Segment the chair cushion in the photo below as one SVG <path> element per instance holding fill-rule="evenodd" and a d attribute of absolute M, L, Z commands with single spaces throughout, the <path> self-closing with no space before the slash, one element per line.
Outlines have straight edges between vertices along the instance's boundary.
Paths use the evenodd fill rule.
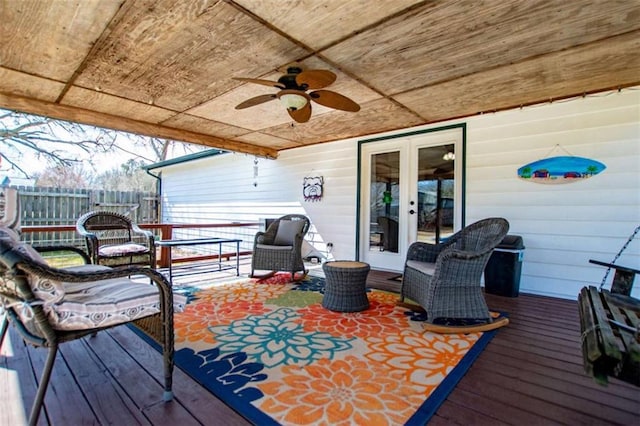
<path fill-rule="evenodd" d="M 292 250 L 294 246 L 288 245 L 282 245 L 278 246 L 274 245 L 258 244 L 255 246 L 259 249 L 275 250 L 284 251 Z"/>
<path fill-rule="evenodd" d="M 305 222 L 301 220 L 281 220 L 278 225 L 278 229 L 274 240 L 274 244 L 279 246 L 286 245 L 293 245 L 295 242 L 295 236 L 301 232 L 305 224 Z"/>
<path fill-rule="evenodd" d="M 124 277 L 85 283 L 64 283 L 66 293 L 64 298 L 60 303 L 43 305 L 49 317 L 54 328 L 60 330 L 74 330 L 115 325 L 152 315 L 160 312 L 160 301 L 157 287 L 147 282 L 136 282 L 128 278 Z M 186 303 L 186 296 L 175 294 L 174 299 L 174 312 L 182 312 Z"/>
<path fill-rule="evenodd" d="M 433 276 L 435 269 L 435 263 L 431 263 L 412 260 L 408 260 L 406 263 L 406 266 L 416 270 L 426 275 Z"/>
<path fill-rule="evenodd" d="M 61 282 L 53 280 L 36 277 L 28 274 L 28 282 L 34 294 L 37 298 L 41 299 L 46 303 L 55 303 L 61 300 L 65 294 L 65 289 Z M 11 240 L 12 249 L 20 253 L 25 257 L 42 264 L 46 264 L 44 258 L 32 247 L 28 244 L 20 243 L 18 234 L 13 230 L 6 227 L 0 227 L 0 238 Z"/>
<path fill-rule="evenodd" d="M 45 306 L 63 301 L 66 295 L 67 287 L 74 284 L 40 277 L 35 275 L 29 274 L 27 277 L 29 284 L 35 296 L 45 302 Z M 90 273 L 99 271 L 110 270 L 111 268 L 99 265 L 87 264 L 88 265 L 83 265 L 64 268 L 62 269 L 72 272 L 86 272 Z M 29 247 L 26 243 L 25 246 Z"/>
<path fill-rule="evenodd" d="M 111 245 L 101 246 L 98 251 L 99 255 L 104 257 L 121 256 L 132 254 L 144 253 L 148 252 L 148 248 L 142 245 L 133 243 L 124 243 L 126 244 L 115 245 Z"/>

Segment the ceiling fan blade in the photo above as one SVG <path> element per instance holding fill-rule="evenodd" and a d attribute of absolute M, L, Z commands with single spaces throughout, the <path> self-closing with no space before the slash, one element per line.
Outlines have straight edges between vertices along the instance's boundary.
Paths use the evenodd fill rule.
<path fill-rule="evenodd" d="M 306 89 L 314 90 L 323 88 L 328 86 L 333 83 L 337 79 L 336 75 L 332 72 L 327 70 L 306 70 L 308 71 L 303 71 L 299 74 L 297 74 L 295 79 L 297 84 L 300 86 L 306 85 Z"/>
<path fill-rule="evenodd" d="M 276 94 L 267 94 L 265 95 L 260 95 L 249 99 L 237 105 L 234 109 L 243 109 L 267 102 L 277 98 Z"/>
<path fill-rule="evenodd" d="M 233 77 L 234 81 L 235 80 L 252 83 L 263 85 L 271 87 L 275 87 L 283 89 L 286 87 L 281 83 L 274 81 L 266 80 L 262 79 L 248 78 L 237 77 Z"/>
<path fill-rule="evenodd" d="M 289 114 L 296 122 L 300 123 L 304 123 L 309 121 L 311 114 L 311 103 L 307 101 L 307 104 L 302 108 L 298 110 L 293 110 L 289 109 L 287 110 Z"/>
<path fill-rule="evenodd" d="M 311 99 L 320 104 L 327 107 L 340 110 L 352 112 L 356 112 L 360 110 L 360 106 L 349 98 L 338 93 L 326 90 L 318 90 L 313 92 L 309 93 Z"/>

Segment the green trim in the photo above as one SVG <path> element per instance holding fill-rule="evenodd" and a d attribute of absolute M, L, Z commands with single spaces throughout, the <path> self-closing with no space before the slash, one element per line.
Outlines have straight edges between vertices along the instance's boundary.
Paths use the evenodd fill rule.
<path fill-rule="evenodd" d="M 466 226 L 466 168 L 466 132 L 467 128 L 466 123 L 462 123 L 462 146 L 463 150 L 462 165 L 462 177 L 461 190 L 462 194 L 461 217 L 461 229 Z"/>
<path fill-rule="evenodd" d="M 459 124 L 454 124 L 440 127 L 420 130 L 413 131 L 399 134 L 383 136 L 359 141 L 359 143 L 364 143 L 375 142 L 403 137 L 435 132 L 449 130 L 459 128 L 463 128 L 463 136 L 466 128 L 466 123 L 457 123 Z"/>
<path fill-rule="evenodd" d="M 142 168 L 148 171 L 149 170 L 188 162 L 200 159 L 216 156 L 222 154 L 226 153 L 228 152 L 216 149 L 212 149 L 179 157 L 172 159 L 159 162 L 148 165 L 143 166 Z"/>
<path fill-rule="evenodd" d="M 357 186 L 356 225 L 355 260 L 360 260 L 360 241 L 360 220 L 361 188 L 361 175 L 362 145 L 366 143 L 378 142 L 403 137 L 449 130 L 461 128 L 462 132 L 462 147 L 463 151 L 462 160 L 462 183 L 461 190 L 462 194 L 461 207 L 461 228 L 465 227 L 466 207 L 466 145 L 467 127 L 466 123 L 454 124 L 433 128 L 419 130 L 403 133 L 372 138 L 358 141 L 357 166 Z"/>
<path fill-rule="evenodd" d="M 355 245 L 355 260 L 360 261 L 359 252 L 360 228 L 359 226 L 360 222 L 361 186 L 361 155 L 361 148 L 363 141 L 358 141 L 357 164 L 357 180 L 356 197 L 357 201 L 356 208 L 356 230 L 355 234 L 356 238 Z"/>

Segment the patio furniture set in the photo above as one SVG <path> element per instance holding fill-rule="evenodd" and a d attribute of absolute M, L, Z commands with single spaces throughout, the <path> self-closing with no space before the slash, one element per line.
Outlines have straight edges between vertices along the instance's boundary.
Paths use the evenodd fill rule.
<path fill-rule="evenodd" d="M 173 315 L 184 308 L 186 298 L 172 293 L 173 269 L 169 269 L 168 279 L 155 269 L 155 245 L 169 247 L 236 243 L 236 265 L 229 267 L 239 273 L 239 240 L 215 238 L 155 241 L 150 232 L 141 229 L 124 216 L 113 213 L 93 212 L 80 217 L 77 226 L 78 232 L 86 238 L 87 253 L 75 247 L 35 248 L 21 242 L 18 233 L 6 225 L 0 227 L 0 299 L 4 313 L 0 328 L 0 347 L 7 333 L 8 323 L 13 323 L 25 341 L 36 346 L 49 348 L 49 352 L 30 415 L 29 424 L 37 424 L 59 344 L 126 323 L 134 323 L 151 334 L 161 344 L 164 363 L 164 401 L 171 401 L 174 346 Z M 508 222 L 500 218 L 489 218 L 468 226 L 440 244 L 413 243 L 408 250 L 400 299 L 400 304 L 409 299 L 416 304 L 404 305 L 426 311 L 427 323 L 436 323 L 442 319 L 476 319 L 491 327 L 493 321 L 483 297 L 479 279 L 493 249 L 507 233 Z M 307 274 L 301 255 L 301 243 L 310 225 L 308 217 L 301 215 L 287 215 L 273 221 L 264 232 L 255 235 L 251 277 L 259 270 L 284 271 L 291 273 L 291 281 L 298 281 Z M 363 262 L 341 260 L 325 262 L 323 266 L 326 282 L 322 305 L 328 309 L 341 312 L 359 312 L 369 308 L 365 284 L 371 266 Z M 59 269 L 49 266 L 39 253 L 55 249 L 75 252 L 83 258 L 85 265 Z M 135 275 L 147 276 L 151 284 L 130 279 Z M 222 255 L 219 251 L 217 270 L 226 268 L 220 263 Z"/>

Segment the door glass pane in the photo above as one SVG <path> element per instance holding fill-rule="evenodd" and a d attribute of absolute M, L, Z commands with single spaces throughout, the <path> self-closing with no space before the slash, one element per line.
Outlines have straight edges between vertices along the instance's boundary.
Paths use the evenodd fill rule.
<path fill-rule="evenodd" d="M 389 153 L 375 154 L 371 156 L 370 220 L 369 231 L 370 250 L 388 251 L 398 253 L 398 225 L 400 182 L 400 152 L 389 152 Z"/>
<path fill-rule="evenodd" d="M 455 156 L 454 144 L 422 148 L 418 149 L 418 233 L 417 240 L 432 243 L 442 240 L 453 233 L 454 204 L 455 200 L 454 196 L 455 192 L 454 178 Z"/>

